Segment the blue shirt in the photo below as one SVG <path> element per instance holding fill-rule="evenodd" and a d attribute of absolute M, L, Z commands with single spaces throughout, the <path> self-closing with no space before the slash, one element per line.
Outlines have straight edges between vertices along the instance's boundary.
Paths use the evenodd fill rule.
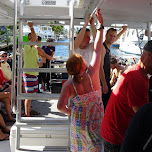
<path fill-rule="evenodd" d="M 46 54 L 50 55 L 51 57 L 52 53 L 53 52 L 55 51 L 55 47 L 53 46 L 42 46 L 42 48 Z"/>

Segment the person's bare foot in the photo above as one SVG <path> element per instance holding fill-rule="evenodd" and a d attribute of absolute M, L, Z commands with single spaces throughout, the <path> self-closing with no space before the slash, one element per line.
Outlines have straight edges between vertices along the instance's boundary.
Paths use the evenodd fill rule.
<path fill-rule="evenodd" d="M 9 122 L 16 122 L 16 119 L 12 117 L 11 117 L 6 120 Z"/>
<path fill-rule="evenodd" d="M 8 134 L 10 134 L 10 129 L 6 127 L 1 129 L 3 133 Z"/>
<path fill-rule="evenodd" d="M 2 133 L 2 131 L 0 131 L 0 141 L 9 140 L 9 135 L 7 134 Z"/>

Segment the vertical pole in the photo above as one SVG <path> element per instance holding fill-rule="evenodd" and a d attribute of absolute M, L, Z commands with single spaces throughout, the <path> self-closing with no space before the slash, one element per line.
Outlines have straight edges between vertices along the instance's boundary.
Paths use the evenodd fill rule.
<path fill-rule="evenodd" d="M 16 74 L 16 47 L 17 39 L 16 41 L 17 22 L 17 0 L 14 0 L 14 20 L 13 35 L 13 40 L 14 38 L 13 45 L 13 57 L 12 70 L 13 74 L 12 75 L 12 81 L 13 79 L 12 84 L 12 88 L 11 90 L 12 94 L 11 92 L 12 96 L 12 108 L 13 112 L 17 112 L 15 110 L 15 95 L 16 97 L 15 90 Z M 20 129 L 17 127 L 16 134 L 16 145 L 15 143 L 16 149 L 19 149 L 20 143 L 20 141 L 18 141 L 20 135 L 18 130 Z"/>
<path fill-rule="evenodd" d="M 23 68 L 22 67 L 22 45 L 19 43 L 23 41 L 23 22 L 21 19 L 19 22 L 19 30 L 18 45 L 18 49 L 20 56 L 18 56 L 18 65 L 17 69 Z M 17 79 L 18 77 L 17 82 L 17 87 L 18 85 L 17 90 L 17 95 L 20 95 L 22 92 L 22 72 L 17 71 Z M 21 113 L 21 100 L 19 99 L 17 99 L 17 122 L 20 121 Z M 24 1 L 20 2 L 19 7 L 20 5 L 20 9 L 19 11 L 20 15 L 23 15 L 24 2 L 22 2 Z"/>
<path fill-rule="evenodd" d="M 16 126 L 16 150 L 15 151 L 20 149 L 20 127 L 18 126 Z"/>
<path fill-rule="evenodd" d="M 151 23 L 149 22 L 148 21 L 147 26 L 148 37 L 148 41 L 151 40 L 151 31 L 150 26 L 151 28 Z"/>
<path fill-rule="evenodd" d="M 142 50 L 140 42 L 139 33 L 137 28 L 136 30 L 138 41 L 138 46 L 140 50 L 141 56 L 142 54 Z"/>
<path fill-rule="evenodd" d="M 71 0 L 69 6 L 69 16 L 71 17 L 70 22 L 70 38 L 69 39 L 70 43 L 70 47 L 69 56 L 71 56 L 74 52 L 74 0 Z"/>
<path fill-rule="evenodd" d="M 49 67 L 50 71 L 50 87 L 49 85 L 50 91 L 53 91 L 51 89 L 52 80 L 51 77 L 52 71 L 51 73 L 52 69 L 51 64 L 51 59 L 50 62 L 49 66 L 51 67 Z M 51 93 L 52 93 L 53 92 L 51 92 Z"/>
<path fill-rule="evenodd" d="M 17 24 L 17 0 L 14 0 L 14 20 L 13 35 L 13 41 L 14 39 L 13 44 L 13 53 L 12 68 L 12 83 L 11 94 L 12 98 L 11 103 L 11 107 L 14 113 L 16 113 L 15 108 L 15 85 L 16 71 L 16 41 L 17 43 L 16 38 Z"/>
<path fill-rule="evenodd" d="M 20 54 L 20 56 L 18 56 L 18 65 L 17 69 L 22 68 L 22 44 L 21 46 L 19 42 L 23 41 L 23 26 L 22 19 L 19 23 L 19 30 L 18 45 L 18 50 Z M 17 71 L 17 95 L 20 95 L 21 94 L 22 82 L 22 73 Z M 16 118 L 16 122 L 19 122 L 21 118 L 21 100 L 19 99 L 17 99 L 17 109 Z M 20 148 L 20 136 L 21 138 L 20 132 L 20 128 L 19 126 L 15 126 L 17 127 L 16 130 L 16 149 L 19 150 Z M 19 11 L 20 15 L 23 15 L 24 0 L 19 0 L 19 5 L 20 9 L 19 7 L 20 10 Z"/>
<path fill-rule="evenodd" d="M 74 52 L 74 0 L 71 0 L 69 6 L 69 15 L 71 19 L 70 20 L 69 33 L 70 31 L 69 36 L 70 34 L 69 41 L 69 56 L 71 56 Z M 68 135 L 69 133 L 68 138 L 68 151 L 70 151 L 70 125 L 69 128 Z M 70 121 L 71 117 L 68 117 L 69 121 L 69 125 L 70 123 Z M 70 105 L 70 100 L 68 101 L 69 103 L 68 104 Z"/>

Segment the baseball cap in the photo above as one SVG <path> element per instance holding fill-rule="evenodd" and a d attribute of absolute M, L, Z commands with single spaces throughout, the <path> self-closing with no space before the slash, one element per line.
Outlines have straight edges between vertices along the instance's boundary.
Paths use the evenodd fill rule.
<path fill-rule="evenodd" d="M 6 54 L 7 56 L 7 52 L 3 51 L 0 51 L 0 57 L 2 54 Z"/>
<path fill-rule="evenodd" d="M 151 40 L 149 41 L 145 44 L 145 45 L 143 49 L 147 51 L 152 53 L 152 40 Z"/>

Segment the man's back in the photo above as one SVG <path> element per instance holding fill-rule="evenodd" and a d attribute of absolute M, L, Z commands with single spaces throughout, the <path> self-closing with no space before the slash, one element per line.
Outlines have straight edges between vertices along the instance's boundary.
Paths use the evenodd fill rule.
<path fill-rule="evenodd" d="M 53 46 L 42 46 L 42 48 L 46 54 L 51 55 L 54 50 L 55 52 L 55 47 Z"/>
<path fill-rule="evenodd" d="M 137 112 L 132 119 L 130 123 L 126 132 L 126 134 L 121 148 L 121 152 L 151 152 L 152 150 L 152 138 L 150 141 L 150 139 L 152 136 L 152 117 L 151 119 L 152 113 L 152 103 L 148 103 L 148 104 L 143 105 Z"/>
<path fill-rule="evenodd" d="M 92 47 L 92 43 L 91 43 L 84 49 L 77 48 L 75 51 L 75 53 L 77 53 L 84 57 L 84 58 L 87 62 L 88 66 L 89 65 L 92 59 L 93 52 Z"/>
<path fill-rule="evenodd" d="M 104 139 L 112 144 L 121 145 L 125 134 L 125 132 L 131 119 L 134 114 L 134 112 L 132 108 L 134 106 L 139 106 L 139 107 L 146 103 L 145 101 L 149 102 L 148 101 L 148 78 L 143 76 L 140 70 L 140 66 L 136 64 L 125 71 L 120 77 L 117 83 L 115 88 L 112 93 L 107 106 L 101 127 L 101 134 Z"/>
<path fill-rule="evenodd" d="M 24 48 L 24 68 L 39 68 L 38 63 L 38 51 L 33 45 L 32 47 L 29 45 L 25 45 Z M 24 72 L 31 75 L 38 75 L 38 72 Z"/>

